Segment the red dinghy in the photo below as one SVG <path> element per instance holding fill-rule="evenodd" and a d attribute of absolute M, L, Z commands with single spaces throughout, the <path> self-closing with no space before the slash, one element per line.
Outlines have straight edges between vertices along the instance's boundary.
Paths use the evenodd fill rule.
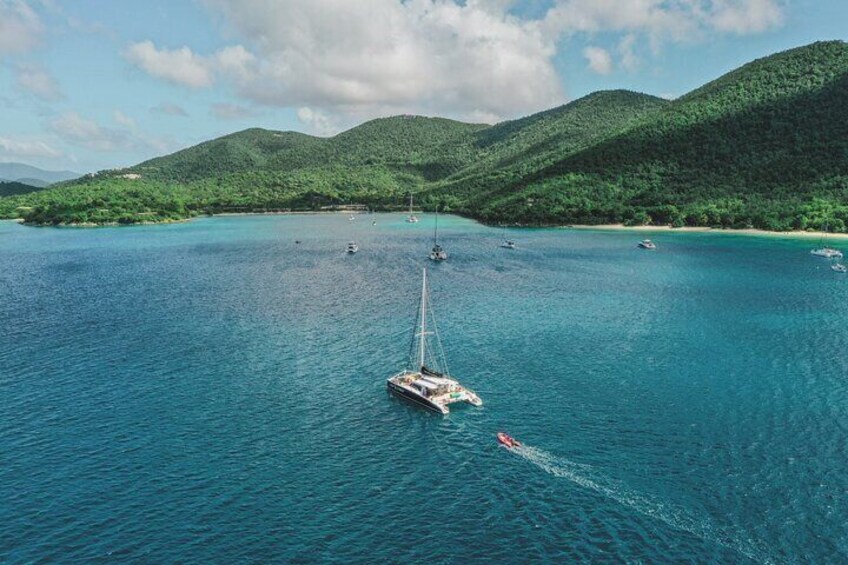
<path fill-rule="evenodd" d="M 509 448 L 512 448 L 521 446 L 520 442 L 504 432 L 499 432 L 497 435 L 497 439 L 499 443 Z"/>

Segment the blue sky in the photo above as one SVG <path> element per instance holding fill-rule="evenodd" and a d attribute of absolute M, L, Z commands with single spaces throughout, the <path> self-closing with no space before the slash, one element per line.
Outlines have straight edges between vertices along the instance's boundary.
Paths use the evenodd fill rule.
<path fill-rule="evenodd" d="M 105 0 L 0 0 L 0 161 L 19 161 L 46 168 L 86 172 L 131 164 L 237 130 L 255 126 L 329 135 L 375 117 L 407 112 L 491 123 L 552 107 L 600 89 L 624 88 L 667 97 L 676 97 L 752 59 L 819 40 L 845 39 L 848 3 L 843 0 L 305 0 L 148 0 L 141 2 Z"/>

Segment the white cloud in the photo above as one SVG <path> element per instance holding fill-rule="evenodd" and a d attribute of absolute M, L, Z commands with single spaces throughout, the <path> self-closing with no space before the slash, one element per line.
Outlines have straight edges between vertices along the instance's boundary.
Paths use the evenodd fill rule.
<path fill-rule="evenodd" d="M 179 105 L 167 102 L 162 102 L 149 110 L 152 112 L 166 115 L 182 117 L 188 117 L 186 110 Z"/>
<path fill-rule="evenodd" d="M 159 58 L 180 61 L 199 79 L 181 81 L 189 86 L 210 85 L 215 79 L 224 80 L 243 98 L 265 105 L 307 107 L 324 113 L 361 118 L 388 113 L 447 113 L 458 117 L 477 116 L 512 117 L 563 102 L 562 87 L 552 62 L 556 50 L 554 41 L 544 37 L 537 21 L 522 20 L 507 13 L 508 1 L 469 0 L 462 5 L 446 0 L 364 0 L 356 2 L 279 0 L 208 0 L 205 4 L 222 14 L 234 34 L 251 47 L 238 45 L 203 56 L 187 50 L 176 52 L 158 49 L 149 41 L 129 47 L 129 58 L 152 75 L 178 82 L 147 61 Z"/>
<path fill-rule="evenodd" d="M 157 49 L 151 40 L 130 45 L 124 54 L 128 60 L 151 75 L 173 83 L 194 88 L 207 87 L 212 85 L 214 81 L 212 73 L 203 57 L 196 56 L 187 46 L 175 50 Z"/>
<path fill-rule="evenodd" d="M 553 65 L 562 39 L 591 37 L 594 44 L 586 47 L 584 54 L 594 72 L 610 73 L 614 66 L 632 72 L 641 65 L 636 48 L 646 44 L 655 54 L 668 42 L 692 42 L 723 33 L 759 33 L 781 25 L 785 0 L 551 0 L 549 9 L 524 18 L 511 11 L 515 0 L 309 0 L 200 0 L 209 9 L 220 16 L 233 45 L 213 52 L 199 53 L 186 46 L 172 50 L 146 41 L 128 46 L 125 58 L 154 77 L 196 89 L 221 84 L 250 104 L 308 109 L 302 121 L 318 132 L 375 116 L 396 113 L 437 114 L 459 118 L 495 121 L 547 108 L 564 101 L 562 79 Z M 597 45 L 600 33 L 612 38 L 608 45 Z"/>
<path fill-rule="evenodd" d="M 37 158 L 41 157 L 52 158 L 60 157 L 62 153 L 41 140 L 25 139 L 16 139 L 5 137 L 0 137 L 0 155 L 3 159 L 12 158 Z"/>
<path fill-rule="evenodd" d="M 115 110 L 113 113 L 113 118 L 116 123 L 128 129 L 133 130 L 137 129 L 137 125 L 134 119 L 128 116 L 119 110 Z"/>
<path fill-rule="evenodd" d="M 15 74 L 17 85 L 22 89 L 34 95 L 40 99 L 49 102 L 55 102 L 63 99 L 64 95 L 58 83 L 48 71 L 38 66 L 32 65 L 18 65 L 15 70 Z"/>
<path fill-rule="evenodd" d="M 122 126 L 121 129 L 105 127 L 93 120 L 85 118 L 74 112 L 68 112 L 48 123 L 48 129 L 66 142 L 98 152 L 165 150 L 170 144 L 157 138 L 149 137 L 135 130 L 135 121 L 118 111 L 114 111 L 113 118 Z"/>
<path fill-rule="evenodd" d="M 689 41 L 703 39 L 709 32 L 758 33 L 780 26 L 783 21 L 783 8 L 781 0 L 557 0 L 554 6 L 545 16 L 543 26 L 548 34 L 554 36 L 569 35 L 582 32 L 590 33 L 607 32 L 639 33 L 645 35 L 655 48 L 664 41 Z"/>
<path fill-rule="evenodd" d="M 114 151 L 126 145 L 127 139 L 124 132 L 104 128 L 95 122 L 84 118 L 75 112 L 68 112 L 50 122 L 49 129 L 68 142 L 98 151 Z"/>
<path fill-rule="evenodd" d="M 300 122 L 307 126 L 307 130 L 315 134 L 323 136 L 331 135 L 340 129 L 338 125 L 333 119 L 323 112 L 307 107 L 300 107 L 297 112 L 297 117 Z"/>
<path fill-rule="evenodd" d="M 254 110 L 234 104 L 228 103 L 216 103 L 211 105 L 210 112 L 213 116 L 219 119 L 242 119 L 256 116 L 257 114 Z"/>
<path fill-rule="evenodd" d="M 686 0 L 559 0 L 545 16 L 544 25 L 547 32 L 553 36 L 568 35 L 581 32 L 591 33 L 606 32 L 629 32 L 636 31 L 646 34 L 654 40 L 670 38 L 680 40 L 690 36 L 698 27 L 693 19 L 692 8 L 696 7 L 696 3 Z"/>
<path fill-rule="evenodd" d="M 173 150 L 177 146 L 172 139 L 163 139 L 147 135 L 136 128 L 135 121 L 117 110 L 113 114 L 113 119 L 123 127 L 119 128 L 108 128 L 92 120 L 84 117 L 75 112 L 68 112 L 53 120 L 47 124 L 48 129 L 67 143 L 98 152 L 136 151 L 151 154 L 159 154 Z"/>
<path fill-rule="evenodd" d="M 247 79 L 248 67 L 254 63 L 255 57 L 240 45 L 226 47 L 209 56 L 198 55 L 186 46 L 172 50 L 157 48 L 153 42 L 148 40 L 130 45 L 123 53 L 126 59 L 152 76 L 180 85 L 192 88 L 200 88 L 213 86 L 217 74 L 238 81 Z"/>
<path fill-rule="evenodd" d="M 628 34 L 618 43 L 617 50 L 620 60 L 620 67 L 631 72 L 636 71 L 640 65 L 640 60 L 635 51 L 636 36 L 633 34 Z"/>
<path fill-rule="evenodd" d="M 594 46 L 591 46 L 584 48 L 583 53 L 588 62 L 588 67 L 593 71 L 599 74 L 609 74 L 612 70 L 612 58 L 608 51 L 602 48 Z"/>
<path fill-rule="evenodd" d="M 739 35 L 762 32 L 772 28 L 778 27 L 783 24 L 784 15 L 780 5 L 773 0 L 714 0 L 711 16 L 711 23 L 717 30 L 734 33 Z"/>
<path fill-rule="evenodd" d="M 11 53 L 19 53 L 28 51 L 38 44 L 44 31 L 44 25 L 36 12 L 26 3 L 22 0 L 0 0 L 0 55 Z"/>

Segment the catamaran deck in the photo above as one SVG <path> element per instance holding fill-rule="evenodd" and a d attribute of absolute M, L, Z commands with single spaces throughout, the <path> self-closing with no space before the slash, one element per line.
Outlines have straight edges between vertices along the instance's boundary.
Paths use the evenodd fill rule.
<path fill-rule="evenodd" d="M 409 393 L 404 395 L 412 400 L 420 402 L 445 414 L 449 412 L 448 405 L 460 402 L 466 402 L 475 406 L 482 406 L 482 400 L 472 391 L 464 387 L 452 378 L 432 375 L 406 370 L 389 379 L 390 389 L 392 384 Z"/>

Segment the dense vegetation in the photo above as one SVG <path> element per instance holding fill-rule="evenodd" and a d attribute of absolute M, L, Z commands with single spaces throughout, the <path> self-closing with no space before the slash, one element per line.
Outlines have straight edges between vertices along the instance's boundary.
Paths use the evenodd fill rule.
<path fill-rule="evenodd" d="M 848 47 L 842 42 L 828 42 L 786 52 L 747 65 L 669 104 L 651 119 L 630 130 L 563 159 L 538 173 L 521 179 L 520 191 L 516 185 L 503 186 L 495 193 L 486 194 L 481 216 L 543 223 L 566 217 L 575 222 L 615 221 L 685 225 L 752 226 L 775 230 L 816 228 L 829 221 L 831 229 L 844 231 L 848 222 L 848 118 Z"/>
<path fill-rule="evenodd" d="M 546 112 L 493 126 L 469 124 L 443 119 L 406 116 L 374 120 L 328 139 L 296 133 L 249 129 L 119 171 L 107 171 L 38 192 L 0 198 L 0 217 L 20 217 L 37 224 L 163 221 L 216 212 L 320 208 L 345 203 L 359 203 L 382 209 L 400 208 L 411 191 L 419 204 L 428 208 L 437 206 L 492 222 L 532 224 L 611 223 L 757 227 L 774 230 L 820 228 L 826 223 L 838 232 L 848 230 L 848 46 L 842 42 L 822 42 L 754 61 L 672 102 L 626 91 L 600 92 Z"/>
<path fill-rule="evenodd" d="M 40 187 L 36 185 L 24 183 L 19 181 L 0 181 L 0 197 L 25 194 L 39 190 Z"/>

